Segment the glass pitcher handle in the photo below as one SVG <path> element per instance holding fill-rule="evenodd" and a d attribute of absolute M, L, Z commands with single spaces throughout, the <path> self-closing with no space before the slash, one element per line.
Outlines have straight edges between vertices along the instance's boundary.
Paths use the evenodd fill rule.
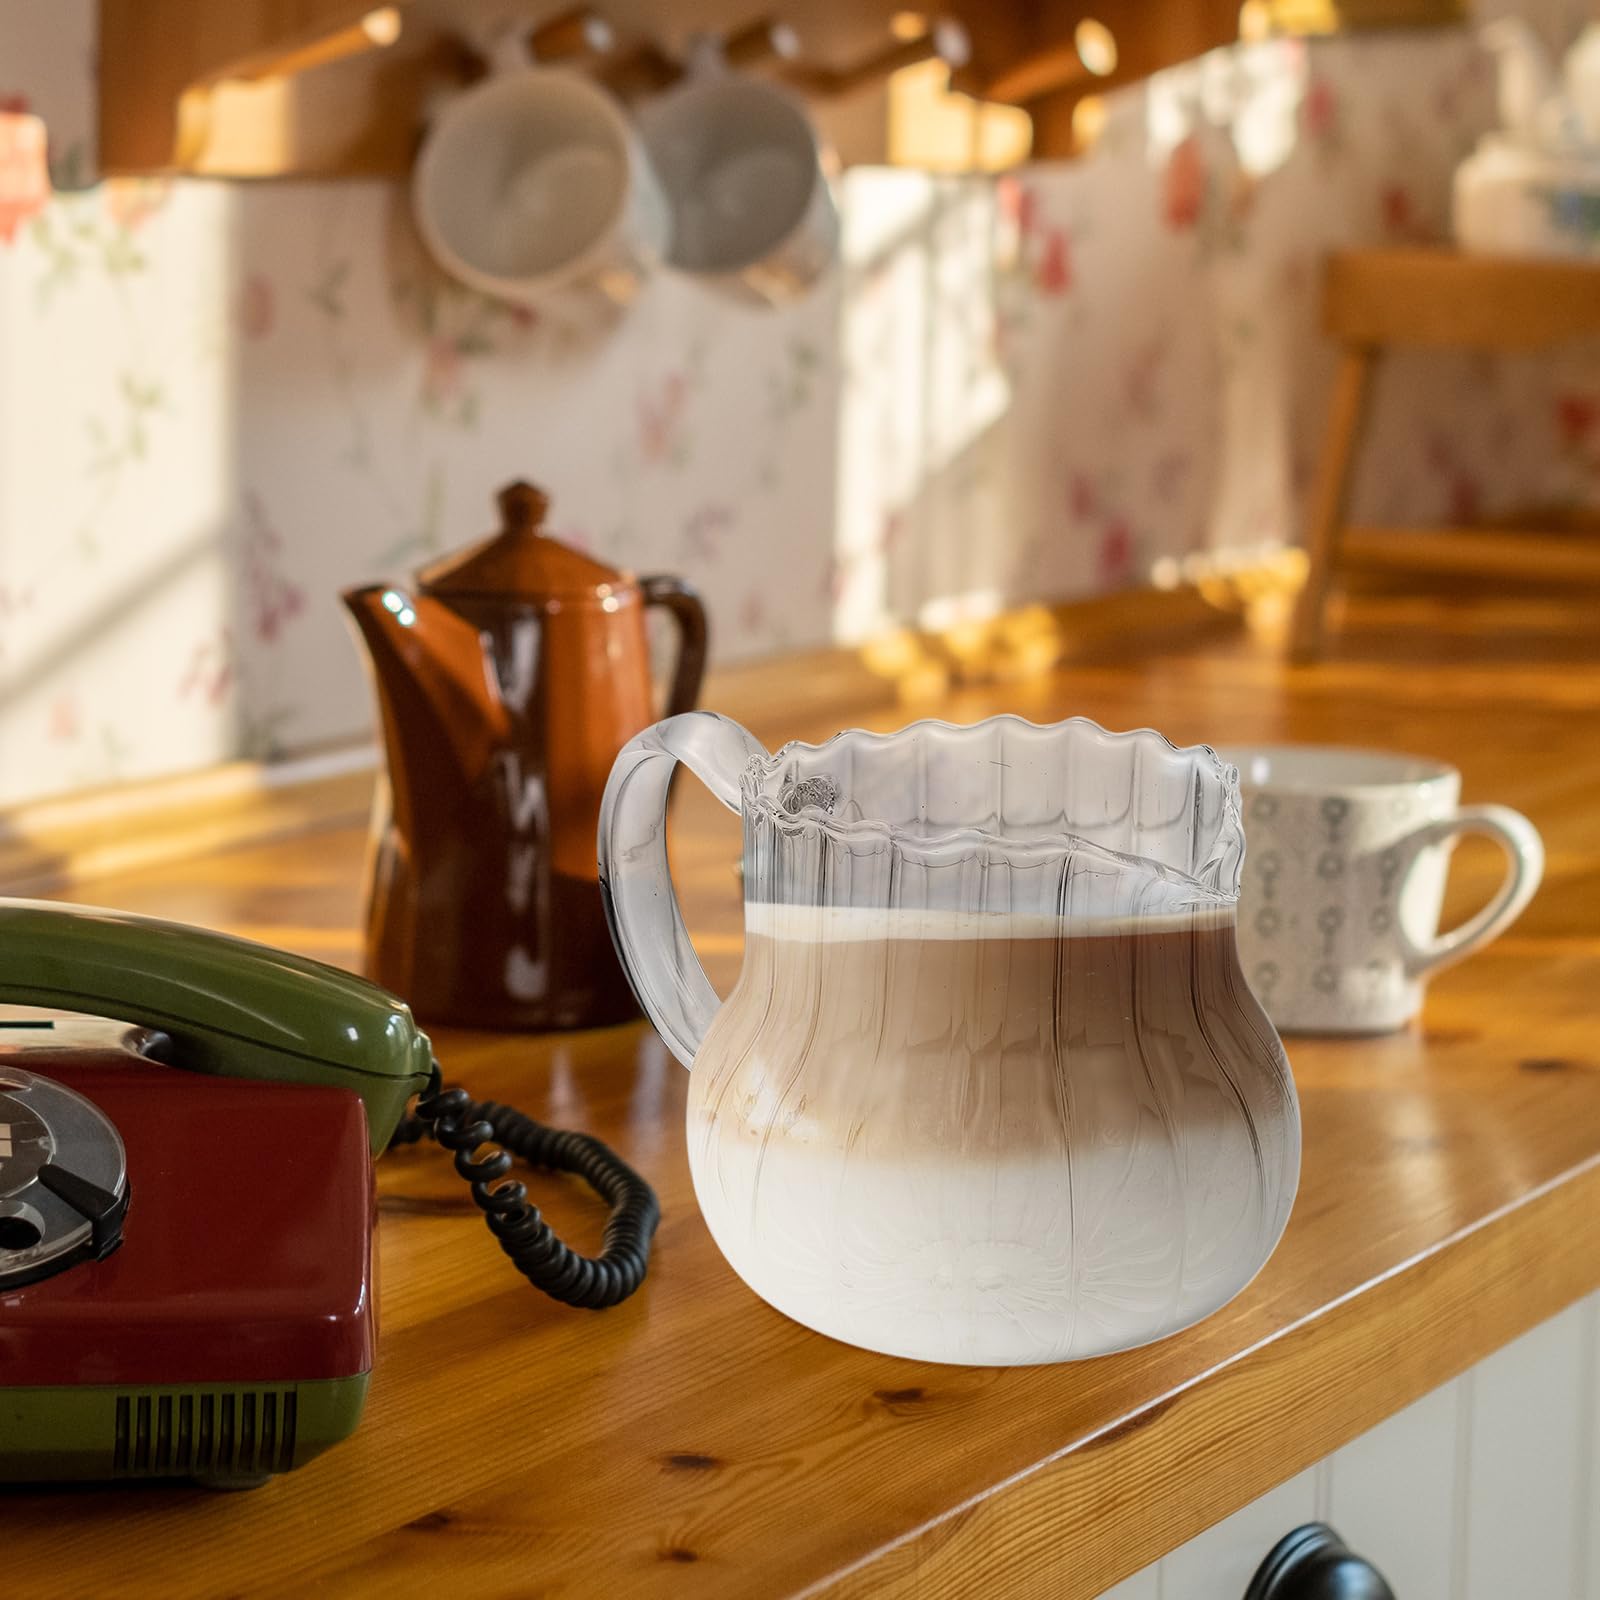
<path fill-rule="evenodd" d="M 667 798 L 674 769 L 681 760 L 730 811 L 740 811 L 740 780 L 751 759 L 768 753 L 742 726 L 716 713 L 699 710 L 670 717 L 634 737 L 616 757 L 602 801 L 598 839 L 600 888 L 607 919 L 623 968 L 641 1005 L 671 1052 L 689 1067 L 721 1002 L 704 972 L 685 927 L 671 882 L 666 845 Z"/>
<path fill-rule="evenodd" d="M 670 717 L 693 709 L 699 694 L 707 658 L 708 628 L 705 610 L 696 592 L 677 578 L 667 575 L 650 575 L 639 579 L 645 607 L 662 607 L 670 613 L 678 629 L 678 655 L 665 705 L 665 716 Z"/>

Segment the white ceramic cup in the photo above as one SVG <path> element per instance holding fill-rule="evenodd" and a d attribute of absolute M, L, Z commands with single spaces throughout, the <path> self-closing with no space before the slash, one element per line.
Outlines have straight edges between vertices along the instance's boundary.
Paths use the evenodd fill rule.
<path fill-rule="evenodd" d="M 637 137 L 621 108 L 604 90 L 570 70 L 525 66 L 496 73 L 445 106 L 423 145 L 412 178 L 413 211 L 423 240 L 445 272 L 485 294 L 526 306 L 573 289 L 597 288 L 610 300 L 626 304 L 665 252 L 671 231 L 666 202 Z"/>
<path fill-rule="evenodd" d="M 639 109 L 638 125 L 652 164 L 666 192 L 673 219 L 668 263 L 741 300 L 776 305 L 799 297 L 822 277 L 838 251 L 839 225 L 817 133 L 798 98 L 778 86 L 728 70 L 715 56 L 702 55 L 685 81 Z"/>
<path fill-rule="evenodd" d="M 1288 746 L 1219 750 L 1240 772 L 1246 852 L 1238 920 L 1238 942 L 1246 978 L 1276 1027 L 1284 1031 L 1362 1034 L 1398 1030 L 1419 1012 L 1427 977 L 1498 937 L 1526 907 L 1542 878 L 1544 853 L 1539 833 L 1523 815 L 1501 805 L 1459 806 L 1460 772 L 1446 764 L 1407 755 L 1316 746 Z M 1480 833 L 1500 841 L 1508 857 L 1507 876 L 1490 903 L 1460 926 L 1441 935 L 1438 926 L 1451 851 L 1462 833 Z"/>

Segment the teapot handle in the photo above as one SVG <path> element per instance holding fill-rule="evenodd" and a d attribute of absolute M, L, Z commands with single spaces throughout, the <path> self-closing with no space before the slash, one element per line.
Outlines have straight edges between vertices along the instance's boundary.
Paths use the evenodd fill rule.
<path fill-rule="evenodd" d="M 698 697 L 706 665 L 708 630 L 705 610 L 696 592 L 677 578 L 667 575 L 651 575 L 639 579 L 645 607 L 660 606 L 669 611 L 678 629 L 678 655 L 665 705 L 665 716 L 672 717 L 692 709 Z"/>
<path fill-rule="evenodd" d="M 768 753 L 741 725 L 716 713 L 698 710 L 669 717 L 634 737 L 617 756 L 603 796 L 598 833 L 599 881 L 607 922 L 625 972 L 639 1002 L 674 1056 L 689 1068 L 721 1001 L 704 973 L 682 919 L 670 877 L 666 843 L 667 798 L 676 763 L 683 761 L 723 804 L 736 813 L 740 808 L 740 779 L 752 759 Z"/>

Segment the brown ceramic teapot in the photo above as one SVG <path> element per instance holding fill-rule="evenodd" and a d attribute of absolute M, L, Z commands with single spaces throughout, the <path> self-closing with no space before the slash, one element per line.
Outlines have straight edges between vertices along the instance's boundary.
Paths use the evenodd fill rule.
<path fill-rule="evenodd" d="M 388 767 L 387 792 L 380 795 L 369 865 L 368 976 L 406 998 L 421 1018 L 487 1028 L 562 1028 L 604 1025 L 634 1017 L 638 1010 L 611 945 L 597 884 L 596 837 L 600 801 L 613 760 L 627 740 L 655 721 L 644 610 L 661 605 L 678 624 L 679 648 L 665 715 L 692 708 L 704 673 L 707 633 L 704 611 L 695 594 L 673 577 L 631 578 L 546 535 L 541 528 L 548 501 L 538 489 L 519 481 L 501 491 L 502 532 L 420 571 L 415 595 L 378 584 L 342 595 L 365 640 L 377 691 Z"/>

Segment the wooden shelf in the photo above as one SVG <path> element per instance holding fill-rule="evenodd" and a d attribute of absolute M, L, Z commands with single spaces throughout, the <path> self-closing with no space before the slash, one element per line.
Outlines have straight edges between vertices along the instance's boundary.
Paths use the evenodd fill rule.
<path fill-rule="evenodd" d="M 460 71 L 461 53 L 436 32 L 408 27 L 410 0 L 378 5 L 342 0 L 229 0 L 226 5 L 194 0 L 100 0 L 100 170 L 108 175 L 179 171 L 221 176 L 369 174 L 405 171 L 413 152 L 421 104 L 433 85 Z"/>
<path fill-rule="evenodd" d="M 110 174 L 185 171 L 221 176 L 399 174 L 408 169 L 429 98 L 471 72 L 474 57 L 460 42 L 494 22 L 543 23 L 564 9 L 558 0 L 153 0 L 101 0 L 101 170 Z M 788 80 L 818 98 L 851 98 L 879 89 L 887 74 L 940 54 L 956 68 L 950 86 L 975 99 L 1025 108 L 1035 117 L 1035 153 L 1057 156 L 1074 151 L 1071 111 L 1082 96 L 1120 86 L 1239 38 L 1240 0 L 949 0 L 922 13 L 893 0 L 797 0 L 774 8 L 772 22 L 796 27 L 800 56 L 780 65 Z M 597 9 L 618 40 L 617 65 L 607 76 L 620 91 L 649 92 L 672 80 L 686 43 L 697 32 L 754 39 L 764 6 L 749 0 L 609 0 Z M 1313 31 L 1446 20 L 1459 14 L 1459 0 L 1251 0 L 1244 13 L 1261 31 Z M 881 125 L 873 138 L 845 140 L 854 159 L 882 160 L 917 141 L 891 140 Z M 1115 63 L 1082 48 L 1082 26 L 1111 40 Z M 971 58 L 942 46 L 952 33 L 941 21 L 961 27 L 972 42 Z M 920 23 L 924 38 L 904 37 Z"/>
<path fill-rule="evenodd" d="M 492 27 L 519 24 L 559 32 L 564 5 L 538 0 L 487 7 L 484 0 L 204 0 L 100 0 L 100 171 L 112 175 L 179 171 L 229 177 L 399 175 L 409 170 L 429 103 L 440 93 L 470 80 L 484 65 L 470 43 Z M 966 60 L 966 29 L 937 10 L 924 17 L 922 36 L 905 37 L 912 14 L 888 0 L 809 0 L 795 7 L 799 30 L 790 30 L 781 9 L 768 20 L 751 0 L 614 0 L 595 9 L 616 49 L 599 74 L 624 96 L 657 91 L 677 77 L 685 46 L 699 32 L 726 39 L 740 67 L 776 73 L 821 100 L 848 99 L 878 89 L 897 70 L 924 62 Z M 856 149 L 857 159 L 884 160 L 889 144 L 881 137 L 875 148 Z"/>

